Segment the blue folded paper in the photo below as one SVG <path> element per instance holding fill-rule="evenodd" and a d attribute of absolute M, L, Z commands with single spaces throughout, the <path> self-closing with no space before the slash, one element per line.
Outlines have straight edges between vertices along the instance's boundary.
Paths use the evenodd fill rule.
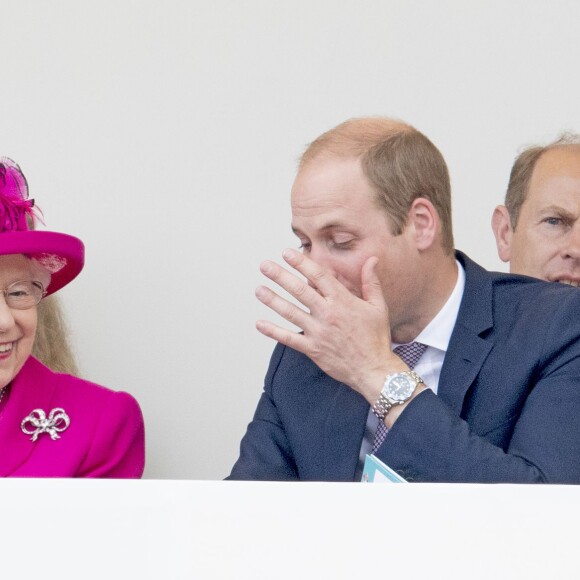
<path fill-rule="evenodd" d="M 408 483 L 408 482 L 375 456 L 367 454 L 365 460 L 361 482 L 366 483 Z"/>

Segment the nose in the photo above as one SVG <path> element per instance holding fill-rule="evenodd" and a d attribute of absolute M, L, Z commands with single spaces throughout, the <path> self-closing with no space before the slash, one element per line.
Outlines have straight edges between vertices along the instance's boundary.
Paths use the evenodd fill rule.
<path fill-rule="evenodd" d="M 4 296 L 0 293 L 0 332 L 5 332 L 11 329 L 15 324 L 14 316 L 11 309 L 7 304 Z"/>
<path fill-rule="evenodd" d="M 580 260 L 580 221 L 577 221 L 574 225 L 570 230 L 566 240 L 566 244 L 563 250 L 564 257 L 569 259 Z"/>
<path fill-rule="evenodd" d="M 309 251 L 309 257 L 320 266 L 333 276 L 336 277 L 335 268 L 334 270 L 332 258 L 328 249 L 324 245 L 320 244 L 315 244 L 313 243 Z"/>

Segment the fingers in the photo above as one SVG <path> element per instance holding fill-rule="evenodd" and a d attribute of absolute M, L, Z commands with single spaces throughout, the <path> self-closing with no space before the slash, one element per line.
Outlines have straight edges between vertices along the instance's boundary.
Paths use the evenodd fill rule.
<path fill-rule="evenodd" d="M 336 291 L 338 283 L 337 280 L 316 263 L 305 255 L 293 249 L 286 249 L 283 253 L 284 260 L 291 266 L 298 271 L 308 280 L 310 284 L 320 292 L 322 296 L 327 297 L 331 295 Z"/>
<path fill-rule="evenodd" d="M 260 267 L 261 272 L 307 308 L 309 312 L 305 311 L 298 306 L 283 298 L 267 287 L 261 286 L 256 289 L 256 297 L 263 303 L 287 321 L 306 332 L 313 321 L 310 313 L 323 303 L 324 299 L 315 288 L 297 276 L 271 261 L 264 261 Z M 308 340 L 305 335 L 290 330 L 284 329 L 268 321 L 260 320 L 256 324 L 256 328 L 263 334 L 300 352 L 306 353 L 308 346 Z M 292 256 L 287 262 L 292 266 Z"/>
<path fill-rule="evenodd" d="M 306 354 L 308 341 L 305 336 L 280 327 L 266 320 L 258 320 L 256 323 L 256 327 L 259 332 L 268 337 L 295 350 Z"/>
<path fill-rule="evenodd" d="M 320 303 L 321 298 L 315 289 L 297 276 L 289 272 L 274 262 L 266 261 L 261 264 L 260 269 L 263 274 L 287 292 L 310 310 L 314 309 L 317 303 Z"/>
<path fill-rule="evenodd" d="M 376 271 L 376 266 L 378 262 L 378 258 L 374 257 L 370 257 L 364 264 L 361 273 L 361 292 L 363 300 L 377 306 L 382 306 L 384 303 L 384 297 L 382 291 L 382 286 Z"/>
<path fill-rule="evenodd" d="M 270 289 L 264 286 L 261 286 L 256 289 L 255 295 L 260 301 L 278 314 L 287 321 L 304 330 L 308 324 L 309 314 L 287 300 L 279 296 Z"/>

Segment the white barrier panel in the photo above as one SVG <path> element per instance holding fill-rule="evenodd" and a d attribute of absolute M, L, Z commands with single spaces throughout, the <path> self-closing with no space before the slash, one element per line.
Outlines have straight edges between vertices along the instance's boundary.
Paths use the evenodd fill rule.
<path fill-rule="evenodd" d="M 0 574 L 2 579 L 150 579 L 231 578 L 239 579 L 364 578 L 527 579 L 580 578 L 577 525 L 580 520 L 580 486 L 540 486 L 420 484 L 406 485 L 182 481 L 30 480 L 0 479 Z"/>

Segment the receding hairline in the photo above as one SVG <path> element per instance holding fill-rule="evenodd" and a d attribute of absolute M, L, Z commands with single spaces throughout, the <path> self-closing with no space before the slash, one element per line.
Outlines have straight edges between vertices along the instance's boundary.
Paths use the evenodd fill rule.
<path fill-rule="evenodd" d="M 510 216 L 511 228 L 515 232 L 521 210 L 528 196 L 532 180 L 542 159 L 553 151 L 567 151 L 573 148 L 580 150 L 580 134 L 568 131 L 560 134 L 556 139 L 545 145 L 528 145 L 520 149 L 512 165 L 504 202 Z"/>
<path fill-rule="evenodd" d="M 576 143 L 560 143 L 549 146 L 542 150 L 538 156 L 535 162 L 534 166 L 534 170 L 541 162 L 546 160 L 546 158 L 553 158 L 555 154 L 566 153 L 574 152 L 576 154 L 580 154 L 580 142 Z"/>
<path fill-rule="evenodd" d="M 393 137 L 407 133 L 418 132 L 414 127 L 400 120 L 386 117 L 362 117 L 350 119 L 324 133 L 310 143 L 299 159 L 299 170 L 317 158 L 324 156 L 338 158 L 360 158 L 373 147 Z"/>

